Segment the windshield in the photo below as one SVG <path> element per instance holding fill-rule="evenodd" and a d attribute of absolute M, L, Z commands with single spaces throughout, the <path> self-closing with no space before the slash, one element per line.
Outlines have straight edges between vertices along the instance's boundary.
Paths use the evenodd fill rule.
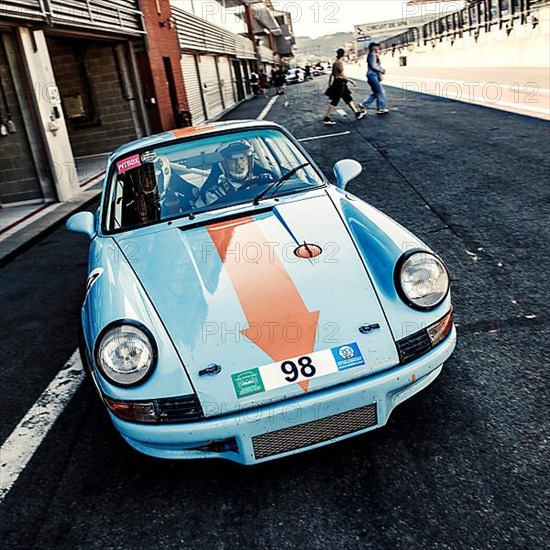
<path fill-rule="evenodd" d="M 304 190 L 321 185 L 324 181 L 294 144 L 281 132 L 275 129 L 258 129 L 211 136 L 162 147 L 157 147 L 121 158 L 115 164 L 106 193 L 104 222 L 106 231 L 115 231 L 144 226 L 166 220 L 228 206 L 250 202 L 271 185 L 268 196 Z M 279 179 L 303 164 L 281 187 L 274 185 Z"/>

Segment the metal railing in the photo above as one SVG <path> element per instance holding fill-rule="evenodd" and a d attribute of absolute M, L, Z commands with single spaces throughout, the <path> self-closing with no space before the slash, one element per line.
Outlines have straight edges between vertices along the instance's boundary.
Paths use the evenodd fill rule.
<path fill-rule="evenodd" d="M 73 27 L 99 30 L 111 33 L 134 34 L 144 34 L 144 30 L 141 11 L 137 7 L 136 0 L 0 0 L 0 17 L 15 22 L 39 22 L 54 27 Z"/>
<path fill-rule="evenodd" d="M 453 40 L 462 37 L 466 32 L 477 38 L 481 29 L 488 33 L 494 28 L 512 30 L 515 20 L 522 24 L 537 24 L 533 16 L 538 8 L 549 3 L 549 0 L 478 0 L 469 4 L 461 10 L 453 12 L 418 27 L 413 27 L 402 33 L 381 41 L 381 50 L 393 50 L 411 45 L 431 44 L 435 46 L 437 42 L 441 42 L 445 39 Z"/>

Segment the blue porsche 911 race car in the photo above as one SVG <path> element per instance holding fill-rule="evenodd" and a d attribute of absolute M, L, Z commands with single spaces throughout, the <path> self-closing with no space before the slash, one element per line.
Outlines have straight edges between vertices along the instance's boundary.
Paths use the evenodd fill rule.
<path fill-rule="evenodd" d="M 283 127 L 269 122 L 241 121 L 177 130 L 141 139 L 118 149 L 109 160 L 100 207 L 96 213 L 80 212 L 68 219 L 67 228 L 90 236 L 89 272 L 82 312 L 81 350 L 83 362 L 117 430 L 132 447 L 148 455 L 165 458 L 220 457 L 251 465 L 314 448 L 382 427 L 396 406 L 433 382 L 456 345 L 448 273 L 444 263 L 426 245 L 394 221 L 345 190 L 346 184 L 361 172 L 361 164 L 350 159 L 339 161 L 334 167 L 336 186 L 330 183 L 298 141 Z"/>

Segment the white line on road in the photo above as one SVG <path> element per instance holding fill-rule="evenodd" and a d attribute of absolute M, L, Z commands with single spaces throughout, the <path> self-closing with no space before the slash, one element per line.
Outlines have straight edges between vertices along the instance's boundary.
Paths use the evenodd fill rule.
<path fill-rule="evenodd" d="M 84 373 L 78 349 L 77 349 L 6 440 L 0 449 L 0 503 L 4 499 L 63 410 L 81 384 L 84 378 Z"/>
<path fill-rule="evenodd" d="M 280 96 L 276 95 L 277 96 L 272 97 L 257 118 L 257 120 L 264 120 L 264 119 L 267 115 L 276 101 L 277 101 Z"/>
<path fill-rule="evenodd" d="M 303 142 L 308 141 L 323 139 L 332 137 L 336 137 L 351 134 L 351 131 L 344 131 L 346 132 L 341 132 L 337 133 L 329 134 L 322 135 L 310 137 L 298 139 L 299 142 Z"/>

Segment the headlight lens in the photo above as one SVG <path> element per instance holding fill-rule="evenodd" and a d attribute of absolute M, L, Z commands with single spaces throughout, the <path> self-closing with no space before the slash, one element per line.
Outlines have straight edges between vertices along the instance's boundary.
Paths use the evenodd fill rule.
<path fill-rule="evenodd" d="M 122 324 L 106 331 L 99 344 L 96 355 L 98 367 L 108 380 L 117 385 L 132 386 L 144 381 L 154 367 L 156 352 L 152 340 L 144 331 L 137 327 L 129 324 Z"/>
<path fill-rule="evenodd" d="M 449 277 L 445 266 L 442 261 L 432 254 L 427 252 L 415 252 L 403 261 L 400 269 L 399 278 L 400 288 L 404 296 L 411 306 L 423 309 L 429 309 L 434 307 L 441 303 L 447 294 L 449 289 Z"/>

